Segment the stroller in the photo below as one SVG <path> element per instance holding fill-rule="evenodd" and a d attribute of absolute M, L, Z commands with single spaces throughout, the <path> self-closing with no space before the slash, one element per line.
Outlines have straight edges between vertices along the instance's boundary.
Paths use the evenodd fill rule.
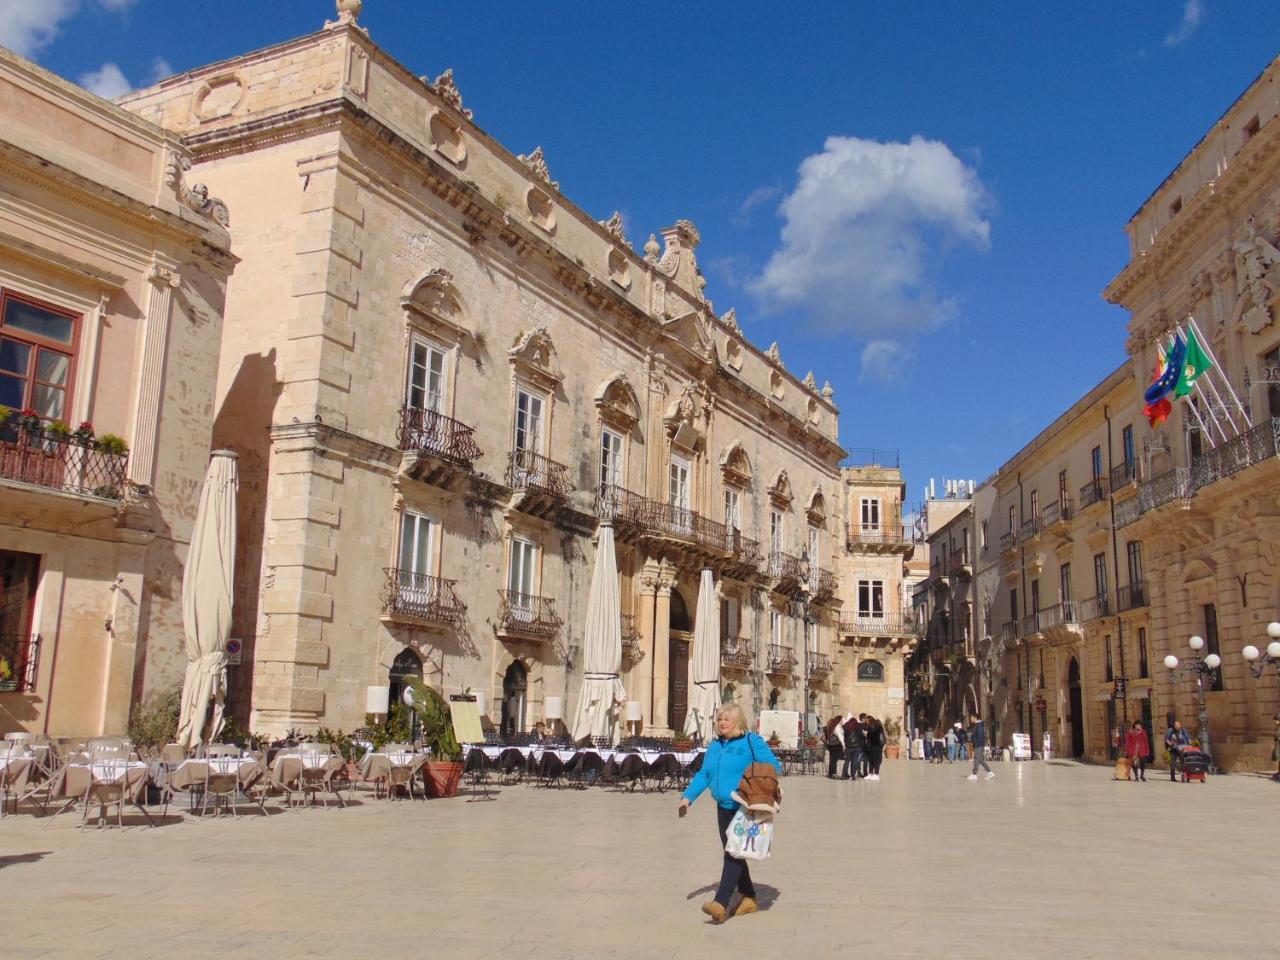
<path fill-rule="evenodd" d="M 1202 783 L 1206 782 L 1206 774 L 1208 770 L 1210 757 L 1204 751 L 1192 748 L 1187 748 L 1182 751 L 1181 757 L 1182 779 L 1183 783 L 1197 780 Z"/>

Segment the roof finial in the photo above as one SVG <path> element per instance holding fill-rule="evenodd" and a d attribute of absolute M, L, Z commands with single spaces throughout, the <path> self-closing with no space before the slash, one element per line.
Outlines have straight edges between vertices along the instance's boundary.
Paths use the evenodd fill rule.
<path fill-rule="evenodd" d="M 336 0 L 336 6 L 339 23 L 355 23 L 361 12 L 363 4 L 363 0 Z"/>

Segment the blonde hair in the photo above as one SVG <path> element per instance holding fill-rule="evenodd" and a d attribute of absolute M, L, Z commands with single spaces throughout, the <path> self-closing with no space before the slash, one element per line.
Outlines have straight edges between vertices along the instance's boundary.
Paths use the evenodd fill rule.
<path fill-rule="evenodd" d="M 723 704 L 717 709 L 715 717 L 717 722 L 722 715 L 729 715 L 734 725 L 733 737 L 745 734 L 749 731 L 749 723 L 744 709 L 736 703 Z"/>

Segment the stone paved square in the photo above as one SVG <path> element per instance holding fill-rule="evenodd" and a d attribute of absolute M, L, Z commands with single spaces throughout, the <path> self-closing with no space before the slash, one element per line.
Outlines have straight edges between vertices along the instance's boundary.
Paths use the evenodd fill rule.
<path fill-rule="evenodd" d="M 789 777 L 774 859 L 754 869 L 763 912 L 712 927 L 698 910 L 720 870 L 708 796 L 678 821 L 675 793 L 623 794 L 603 789 L 502 788 L 494 801 L 381 802 L 362 792 L 347 810 L 307 809 L 125 829 L 78 830 L 78 812 L 49 821 L 23 814 L 0 821 L 0 878 L 4 892 L 4 958 L 20 958 L 438 957 L 447 958 L 678 958 L 854 955 L 879 958 L 1272 958 L 1280 932 L 1273 901 L 1278 876 L 1272 822 L 1279 785 L 1248 775 L 1212 778 L 1208 784 L 1172 785 L 1156 770 L 1146 784 L 1112 782 L 1110 769 L 1058 761 L 994 765 L 996 780 L 968 782 L 963 767 L 890 761 L 879 783 L 841 783 L 815 777 Z"/>

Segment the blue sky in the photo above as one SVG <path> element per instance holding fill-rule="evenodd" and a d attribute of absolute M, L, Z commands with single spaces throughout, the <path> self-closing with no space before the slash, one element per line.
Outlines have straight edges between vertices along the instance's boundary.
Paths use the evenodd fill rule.
<path fill-rule="evenodd" d="M 778 339 L 788 368 L 833 382 L 846 447 L 900 447 L 913 502 L 930 476 L 983 478 L 1122 360 L 1126 313 L 1101 301 L 1100 291 L 1128 259 L 1123 224 L 1278 51 L 1280 4 L 1268 2 L 884 3 L 485 3 L 367 0 L 361 22 L 378 42 L 417 73 L 435 75 L 450 66 L 477 123 L 518 153 L 540 144 L 564 193 L 599 219 L 621 209 L 634 245 L 678 218 L 691 218 L 702 232 L 699 258 L 718 312 L 734 306 L 745 331 L 762 347 Z M 106 94 L 317 29 L 334 10 L 327 0 L 193 4 L 155 0 L 0 0 L 0 42 Z"/>

